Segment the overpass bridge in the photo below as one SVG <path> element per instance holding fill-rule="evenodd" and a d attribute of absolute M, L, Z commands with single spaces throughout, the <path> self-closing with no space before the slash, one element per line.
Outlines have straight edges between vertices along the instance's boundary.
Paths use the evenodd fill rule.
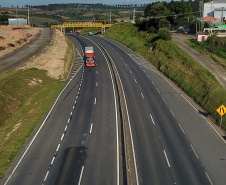
<path fill-rule="evenodd" d="M 101 22 L 64 22 L 63 24 L 53 25 L 51 25 L 51 28 L 56 28 L 61 29 L 61 31 L 66 28 L 70 28 L 68 27 L 75 28 L 84 28 L 86 27 L 95 28 L 93 27 L 97 28 L 97 27 L 101 28 L 101 31 L 104 32 L 105 32 L 105 28 L 110 27 L 114 24 L 104 24 Z"/>

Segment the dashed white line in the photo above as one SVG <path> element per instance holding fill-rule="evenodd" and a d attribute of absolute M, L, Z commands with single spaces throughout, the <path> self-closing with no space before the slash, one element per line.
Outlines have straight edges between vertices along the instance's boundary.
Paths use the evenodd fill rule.
<path fill-rule="evenodd" d="M 55 159 L 55 158 L 54 156 L 51 162 L 51 166 L 52 165 Z"/>
<path fill-rule="evenodd" d="M 92 132 L 93 124 L 92 122 L 90 129 L 90 135 Z"/>
<path fill-rule="evenodd" d="M 191 145 L 193 144 L 190 144 L 193 151 L 198 159 L 199 159 L 199 158 L 193 146 Z"/>
<path fill-rule="evenodd" d="M 96 99 L 95 97 L 94 104 L 95 106 L 96 104 Z"/>
<path fill-rule="evenodd" d="M 98 71 L 96 71 L 96 74 L 98 74 Z"/>
<path fill-rule="evenodd" d="M 64 132 L 61 137 L 61 141 L 62 141 L 64 137 Z"/>
<path fill-rule="evenodd" d="M 152 81 L 152 84 L 155 85 L 154 81 Z"/>
<path fill-rule="evenodd" d="M 163 99 L 165 103 L 167 103 L 164 97 L 161 98 Z"/>
<path fill-rule="evenodd" d="M 67 122 L 69 123 L 70 122 L 70 118 L 69 117 Z"/>
<path fill-rule="evenodd" d="M 132 74 L 131 70 L 130 73 L 131 74 Z"/>
<path fill-rule="evenodd" d="M 96 82 L 96 88 L 98 86 L 98 82 Z"/>
<path fill-rule="evenodd" d="M 171 167 L 166 153 L 165 150 L 163 150 L 164 152 L 165 157 L 169 168 L 170 167 Z"/>
<path fill-rule="evenodd" d="M 82 176 L 83 174 L 84 166 L 82 166 L 82 168 L 79 180 L 78 185 L 82 184 L 81 183 Z"/>
<path fill-rule="evenodd" d="M 185 134 L 185 132 L 180 123 L 179 125 L 183 133 Z"/>
<path fill-rule="evenodd" d="M 74 111 L 75 106 L 73 106 L 72 108 Z"/>
<path fill-rule="evenodd" d="M 48 176 L 49 172 L 48 170 L 45 176 L 44 180 L 45 182 Z"/>
<path fill-rule="evenodd" d="M 141 94 L 141 95 L 144 100 L 144 97 L 142 93 Z"/>
<path fill-rule="evenodd" d="M 65 127 L 65 132 L 67 129 L 67 124 Z"/>
<path fill-rule="evenodd" d="M 58 146 L 56 150 L 56 153 L 59 149 L 61 144 L 58 144 Z"/>
<path fill-rule="evenodd" d="M 128 65 L 126 64 L 125 64 L 126 66 Z"/>
<path fill-rule="evenodd" d="M 136 79 L 134 79 L 135 83 L 137 83 Z"/>
<path fill-rule="evenodd" d="M 175 116 L 172 110 L 170 109 L 171 112 L 174 117 L 175 117 Z"/>
<path fill-rule="evenodd" d="M 71 111 L 70 116 L 73 114 L 73 111 Z"/>
<path fill-rule="evenodd" d="M 147 75 L 149 79 L 151 78 L 149 77 L 151 76 Z"/>
<path fill-rule="evenodd" d="M 159 89 L 157 88 L 156 88 L 159 93 L 160 93 Z"/>
<path fill-rule="evenodd" d="M 154 119 L 153 118 L 151 114 L 150 113 L 151 120 L 152 118 L 152 123 L 155 125 Z"/>

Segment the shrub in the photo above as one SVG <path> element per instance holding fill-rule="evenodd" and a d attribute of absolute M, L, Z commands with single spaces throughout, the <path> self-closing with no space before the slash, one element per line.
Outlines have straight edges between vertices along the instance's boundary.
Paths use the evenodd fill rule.
<path fill-rule="evenodd" d="M 166 29 L 165 28 L 161 28 L 158 33 L 161 39 L 166 40 L 171 40 L 172 39 L 171 32 L 170 32 Z"/>

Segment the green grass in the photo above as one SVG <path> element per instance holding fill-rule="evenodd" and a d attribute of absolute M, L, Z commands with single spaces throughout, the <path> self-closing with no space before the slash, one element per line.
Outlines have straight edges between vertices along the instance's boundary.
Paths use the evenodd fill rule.
<path fill-rule="evenodd" d="M 45 70 L 41 70 L 34 68 L 23 70 L 17 70 L 7 71 L 0 74 L 0 179 L 2 179 L 4 175 L 21 149 L 24 145 L 30 135 L 43 118 L 46 113 L 51 106 L 54 101 L 67 82 L 68 73 L 73 61 L 74 56 L 72 43 L 67 39 L 68 47 L 64 57 L 65 61 L 64 71 L 65 71 L 63 79 L 56 79 L 50 78 Z"/>
<path fill-rule="evenodd" d="M 137 27 L 131 24 L 127 23 L 114 25 L 106 31 L 105 36 L 112 38 L 122 43 L 136 52 L 140 54 L 150 61 L 156 68 L 173 81 L 190 96 L 208 112 L 215 119 L 218 124 L 220 123 L 220 117 L 216 110 L 221 104 L 226 105 L 226 90 L 222 86 L 210 72 L 204 68 L 197 62 L 191 57 L 177 46 L 173 41 L 165 41 L 158 39 L 158 35 L 138 31 Z M 226 130 L 226 116 L 224 116 L 223 121 L 222 128 Z"/>
<path fill-rule="evenodd" d="M 225 69 L 226 69 L 226 46 L 216 46 L 214 50 L 212 51 L 207 51 L 211 48 L 212 48 L 211 44 L 207 42 L 198 42 L 194 40 L 187 40 L 186 43 L 191 47 L 192 47 L 204 55 L 209 56 L 212 60 Z"/>
<path fill-rule="evenodd" d="M 2 178 L 5 173 L 30 135 L 41 120 L 44 115 L 61 90 L 65 85 L 66 82 L 61 81 L 52 79 L 46 75 L 46 71 L 32 68 L 34 69 L 21 70 L 17 71 L 10 75 L 5 78 L 1 79 L 0 86 L 0 117 L 1 121 L 0 132 L 0 178 Z"/>

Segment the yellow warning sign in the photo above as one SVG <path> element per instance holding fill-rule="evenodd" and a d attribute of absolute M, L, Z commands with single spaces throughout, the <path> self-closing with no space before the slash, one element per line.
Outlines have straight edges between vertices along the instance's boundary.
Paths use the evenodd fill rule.
<path fill-rule="evenodd" d="M 222 104 L 216 111 L 222 116 L 226 113 L 226 107 Z"/>

